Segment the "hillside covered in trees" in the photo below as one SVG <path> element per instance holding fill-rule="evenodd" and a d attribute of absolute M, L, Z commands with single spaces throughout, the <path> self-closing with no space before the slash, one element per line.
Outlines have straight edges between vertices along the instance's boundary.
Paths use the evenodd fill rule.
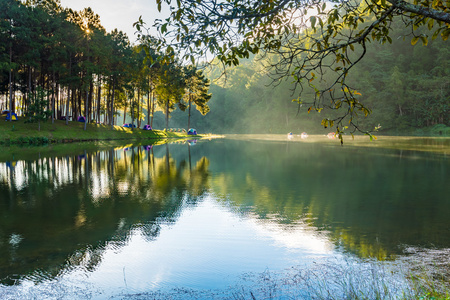
<path fill-rule="evenodd" d="M 215 0 L 185 1 L 157 0 L 160 12 L 163 4 L 170 8 L 170 17 L 154 22 L 160 33 L 160 48 L 169 47 L 176 50 L 185 61 L 202 61 L 212 52 L 218 64 L 229 67 L 228 82 L 216 81 L 214 101 L 219 97 L 223 100 L 215 106 L 211 101 L 212 112 L 210 118 L 217 112 L 216 107 L 225 110 L 214 118 L 221 130 L 241 132 L 287 132 L 312 128 L 309 121 L 317 119 L 321 125 L 336 132 L 341 139 L 343 133 L 360 132 L 368 134 L 376 128 L 392 133 L 411 133 L 419 128 L 427 127 L 428 134 L 431 125 L 439 133 L 448 134 L 448 47 L 446 43 L 450 34 L 450 12 L 448 2 L 437 0 L 413 1 L 393 0 L 379 1 L 373 0 L 328 2 L 324 1 L 285 0 L 281 1 L 223 1 L 218 4 Z M 292 100 L 298 105 L 293 110 L 287 102 Z M 267 84 L 272 78 L 277 85 L 267 88 Z M 214 69 L 210 75 L 213 80 L 219 76 Z M 299 112 L 299 118 L 293 117 Z"/>
<path fill-rule="evenodd" d="M 422 128 L 431 126 L 433 134 L 446 133 L 450 124 L 450 45 L 440 39 L 430 41 L 426 47 L 420 44 L 414 45 L 402 38 L 409 34 L 404 28 L 402 33 L 392 38 L 392 44 L 371 43 L 368 47 L 368 52 L 362 61 L 355 66 L 348 78 L 349 83 L 361 94 L 357 96 L 372 112 L 366 117 L 363 113 L 359 114 L 357 121 L 360 127 L 369 130 L 379 127 L 379 131 L 391 134 L 421 134 Z M 248 59 L 241 61 L 240 65 L 228 68 L 226 74 L 222 76 L 221 66 L 217 66 L 208 73 L 213 83 L 211 86 L 212 98 L 209 104 L 211 111 L 207 116 L 194 115 L 196 126 L 213 132 L 256 133 L 276 133 L 297 132 L 326 133 L 333 130 L 323 128 L 320 124 L 322 119 L 335 117 L 339 112 L 325 108 L 319 114 L 316 110 L 308 112 L 309 105 L 304 104 L 300 107 L 296 101 L 296 93 L 292 90 L 294 85 L 289 78 L 279 82 L 273 81 L 267 68 L 268 62 L 276 58 L 272 56 L 253 55 Z M 307 91 L 302 98 L 308 100 L 314 98 L 313 91 Z M 174 119 L 183 120 L 182 114 L 174 114 Z M 329 80 L 333 74 L 325 74 L 324 81 Z"/>

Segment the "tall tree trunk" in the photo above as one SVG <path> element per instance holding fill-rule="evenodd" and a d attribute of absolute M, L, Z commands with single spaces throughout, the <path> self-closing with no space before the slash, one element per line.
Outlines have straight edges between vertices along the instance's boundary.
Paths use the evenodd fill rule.
<path fill-rule="evenodd" d="M 166 104 L 166 131 L 168 130 L 169 114 L 169 99 L 167 99 Z"/>
<path fill-rule="evenodd" d="M 150 98 L 150 90 L 148 90 L 147 93 L 147 124 L 150 124 L 150 113 L 151 115 L 150 106 L 151 101 Z"/>
<path fill-rule="evenodd" d="M 84 118 L 85 116 L 84 126 L 84 130 L 86 130 L 88 120 L 89 116 L 88 114 L 89 102 L 89 84 L 86 88 L 86 92 L 85 107 Z"/>
<path fill-rule="evenodd" d="M 69 110 L 71 89 L 69 85 L 68 90 L 68 92 L 66 106 L 65 116 L 66 116 L 65 124 L 68 125 L 69 119 Z"/>
<path fill-rule="evenodd" d="M 113 75 L 113 83 L 112 94 L 111 105 L 110 116 L 111 130 L 115 129 L 114 128 L 114 106 L 115 88 L 115 78 Z"/>
<path fill-rule="evenodd" d="M 126 119 L 127 109 L 127 105 L 125 105 L 124 110 L 123 122 L 125 125 Z"/>
<path fill-rule="evenodd" d="M 68 125 L 69 117 L 69 107 L 71 100 L 70 102 L 71 94 L 70 96 L 71 88 L 69 83 L 68 88 L 68 92 L 66 105 L 66 109 L 65 113 L 66 119 L 65 124 Z M 72 67 L 71 69 L 72 63 L 72 57 L 70 54 L 69 63 L 69 77 L 71 77 L 72 73 L 71 75 Z"/>
<path fill-rule="evenodd" d="M 138 90 L 138 95 L 137 110 L 137 127 L 140 128 L 140 117 L 139 119 L 140 111 L 140 93 L 141 91 L 139 87 Z"/>
<path fill-rule="evenodd" d="M 97 123 L 100 123 L 100 114 L 101 98 L 101 80 L 100 78 L 97 92 L 97 110 L 96 117 Z"/>
<path fill-rule="evenodd" d="M 187 128 L 189 131 L 190 125 L 191 109 L 191 104 L 192 100 L 191 102 L 192 97 L 190 93 L 189 97 L 189 101 L 188 116 L 188 128 Z"/>
<path fill-rule="evenodd" d="M 134 112 L 135 110 L 135 100 L 133 96 L 131 106 L 131 111 L 132 125 L 131 130 L 133 131 L 135 116 Z"/>
<path fill-rule="evenodd" d="M 56 85 L 55 72 L 54 70 L 52 74 L 53 80 L 52 86 L 53 84 L 52 94 L 51 113 L 51 119 L 53 125 L 54 123 L 56 109 L 55 111 L 55 99 Z"/>
<path fill-rule="evenodd" d="M 150 124 L 153 129 L 154 112 L 155 108 L 155 99 L 153 91 L 151 93 L 151 112 L 152 110 L 151 115 L 151 122 Z"/>
<path fill-rule="evenodd" d="M 10 123 L 12 120 L 12 115 L 13 111 L 12 102 L 12 90 L 13 92 L 12 85 L 12 44 L 10 42 L 10 56 L 9 73 L 9 96 L 10 100 L 9 109 Z"/>

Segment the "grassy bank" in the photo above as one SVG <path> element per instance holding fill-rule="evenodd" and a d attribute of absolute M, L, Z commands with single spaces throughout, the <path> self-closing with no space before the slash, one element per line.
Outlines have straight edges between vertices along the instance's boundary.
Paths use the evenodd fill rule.
<path fill-rule="evenodd" d="M 431 126 L 419 128 L 414 128 L 414 127 L 399 129 L 381 130 L 379 134 L 394 136 L 404 136 L 427 137 L 450 137 L 450 126 L 442 124 L 437 124 Z"/>
<path fill-rule="evenodd" d="M 86 130 L 84 130 L 84 123 L 76 122 L 70 122 L 65 126 L 65 121 L 57 120 L 52 124 L 51 121 L 41 123 L 40 130 L 38 130 L 38 123 L 26 123 L 22 120 L 10 122 L 4 120 L 0 121 L 0 144 L 4 145 L 25 144 L 35 144 L 58 143 L 84 141 L 117 140 L 134 139 L 132 140 L 154 139 L 177 138 L 187 137 L 187 133 L 165 131 L 161 130 L 154 130 L 150 131 L 137 128 L 132 129 L 119 126 L 115 126 L 111 131 L 111 126 L 99 124 L 87 124 Z"/>

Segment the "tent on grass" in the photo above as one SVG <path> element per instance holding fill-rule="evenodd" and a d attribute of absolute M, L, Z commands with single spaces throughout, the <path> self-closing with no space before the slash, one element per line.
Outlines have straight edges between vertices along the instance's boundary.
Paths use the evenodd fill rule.
<path fill-rule="evenodd" d="M 196 129 L 190 128 L 188 131 L 188 135 L 197 135 L 197 133 Z"/>
<path fill-rule="evenodd" d="M 82 123 L 86 122 L 86 120 L 84 116 L 79 116 L 77 120 L 79 122 L 84 122 Z"/>
<path fill-rule="evenodd" d="M 144 130 L 152 130 L 152 127 L 148 124 L 144 126 L 143 129 Z"/>
<path fill-rule="evenodd" d="M 8 112 L 5 119 L 7 121 L 13 120 L 11 121 L 17 121 L 18 119 L 17 115 L 16 113 L 12 113 Z"/>

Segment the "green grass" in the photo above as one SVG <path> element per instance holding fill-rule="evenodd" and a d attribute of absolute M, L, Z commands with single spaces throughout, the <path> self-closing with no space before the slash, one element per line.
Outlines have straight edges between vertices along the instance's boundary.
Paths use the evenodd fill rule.
<path fill-rule="evenodd" d="M 119 140 L 130 139 L 134 140 L 151 139 L 155 139 L 178 138 L 187 137 L 187 133 L 175 132 L 168 132 L 161 130 L 156 130 L 148 131 L 137 128 L 132 129 L 119 126 L 115 126 L 111 131 L 111 126 L 99 124 L 87 124 L 86 130 L 84 130 L 84 123 L 76 122 L 69 122 L 69 125 L 65 125 L 65 121 L 57 120 L 52 124 L 51 121 L 42 122 L 40 132 L 37 123 L 25 123 L 23 117 L 18 121 L 11 122 L 0 120 L 0 143 L 4 145 L 19 144 L 40 144 L 85 141 L 112 140 Z"/>

